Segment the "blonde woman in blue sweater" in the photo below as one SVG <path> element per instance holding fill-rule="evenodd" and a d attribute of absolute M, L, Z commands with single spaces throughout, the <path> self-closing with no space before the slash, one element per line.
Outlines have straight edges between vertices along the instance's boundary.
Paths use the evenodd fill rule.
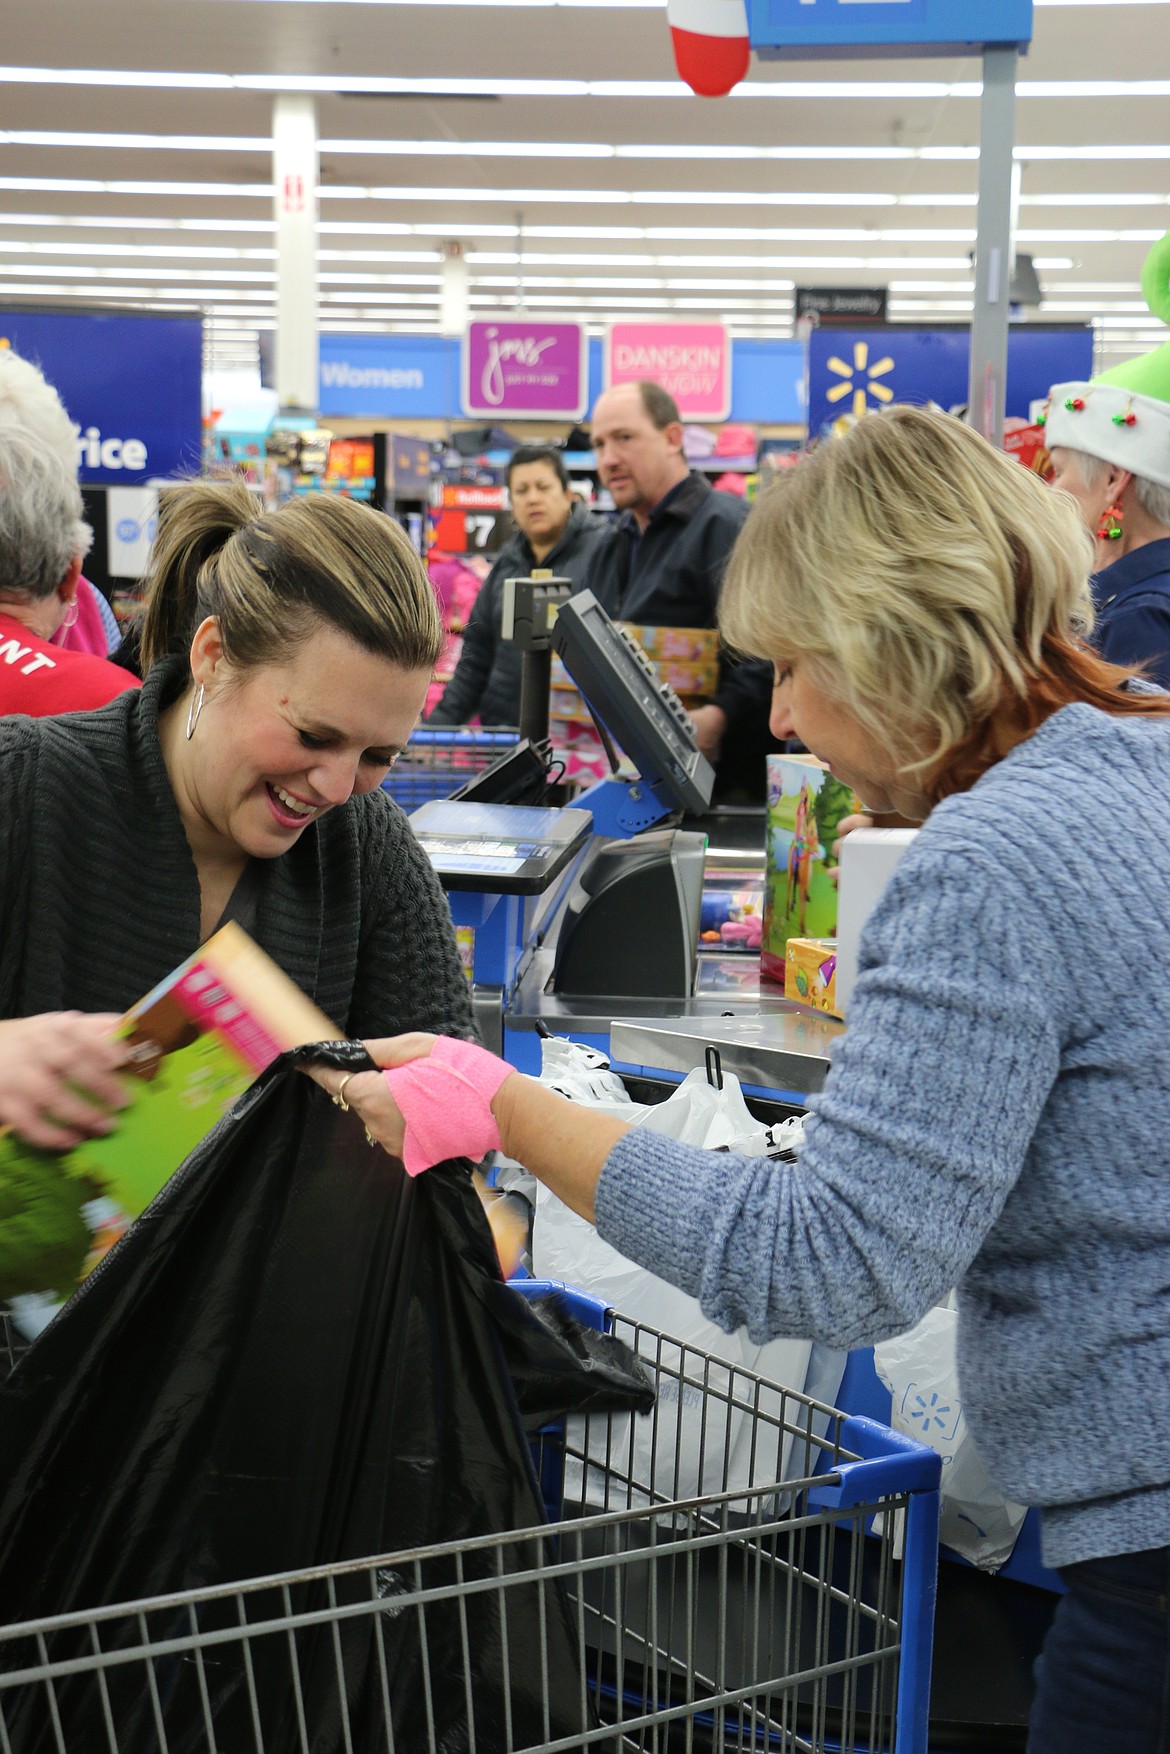
<path fill-rule="evenodd" d="M 619 1250 L 689 1291 L 728 1330 L 746 1322 L 755 1338 L 808 1335 L 844 1347 L 866 1346 L 911 1326 L 953 1285 L 959 1285 L 961 1380 L 969 1423 L 993 1478 L 1009 1498 L 1041 1507 L 1045 1556 L 1068 1583 L 1040 1664 L 1029 1754 L 1152 1753 L 1170 1748 L 1170 706 L 1088 650 L 1090 546 L 1074 506 L 950 417 L 906 408 L 868 420 L 785 476 L 756 509 L 738 542 L 721 612 L 728 641 L 779 666 L 798 735 L 874 808 L 926 821 L 868 925 L 846 1034 L 796 1163 L 710 1155 L 578 1109 L 493 1061 L 460 1059 L 459 1120 L 441 1141 L 452 1152 L 463 1125 L 494 1123 L 507 1153 L 526 1164 Z M 378 1063 L 396 1069 L 351 1080 L 348 1098 L 389 1149 L 416 1154 L 436 1092 L 443 1101 L 446 1043 L 418 1036 L 374 1044 Z"/>

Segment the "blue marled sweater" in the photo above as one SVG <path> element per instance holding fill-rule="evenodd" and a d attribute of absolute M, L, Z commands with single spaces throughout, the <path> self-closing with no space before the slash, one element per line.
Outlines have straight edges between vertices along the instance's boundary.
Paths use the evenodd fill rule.
<path fill-rule="evenodd" d="M 729 1329 L 746 1321 L 754 1336 L 804 1335 L 846 1346 L 866 1345 L 910 1326 L 955 1283 L 960 1287 L 959 1376 L 970 1427 L 992 1476 L 1011 1499 L 1042 1507 L 1045 1559 L 1055 1565 L 1170 1543 L 1170 722 L 1115 719 L 1078 704 L 1060 711 L 965 794 L 939 805 L 904 858 L 865 932 L 849 1021 L 798 1162 L 787 1165 L 704 1153 L 637 1129 L 610 1153 L 597 1194 L 597 1228 L 617 1248 L 698 1296 L 710 1318 Z"/>

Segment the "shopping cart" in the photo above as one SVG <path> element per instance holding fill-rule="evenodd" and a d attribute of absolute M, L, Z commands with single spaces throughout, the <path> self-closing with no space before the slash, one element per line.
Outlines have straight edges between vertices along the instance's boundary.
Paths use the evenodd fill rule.
<path fill-rule="evenodd" d="M 628 1416 L 593 1415 L 549 1426 L 534 1442 L 534 1463 L 553 1525 L 430 1547 L 0 1629 L 0 1751 L 84 1754 L 334 1754 L 553 1754 L 565 1750 L 750 1750 L 925 1754 L 936 1549 L 938 1457 L 872 1422 L 848 1416 L 617 1316 L 611 1330 L 636 1349 L 657 1381 L 657 1403 L 634 1441 Z M 699 1478 L 678 1491 L 682 1424 L 699 1427 Z M 575 1312 L 602 1326 L 611 1316 L 598 1302 L 569 1293 Z M 727 1487 L 733 1449 L 749 1460 Z M 212 1703 L 228 1698 L 231 1729 Z M 880 1510 L 881 1534 L 866 1532 Z"/>
<path fill-rule="evenodd" d="M 510 728 L 421 727 L 416 730 L 383 783 L 383 787 L 408 813 L 430 800 L 446 798 L 475 775 L 485 772 L 517 745 L 519 732 Z"/>

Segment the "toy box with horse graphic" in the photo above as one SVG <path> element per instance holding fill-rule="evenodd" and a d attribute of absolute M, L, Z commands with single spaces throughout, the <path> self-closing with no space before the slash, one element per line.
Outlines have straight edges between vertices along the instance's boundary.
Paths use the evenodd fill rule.
<path fill-rule="evenodd" d="M 837 923 L 837 889 L 829 873 L 836 862 L 831 852 L 842 820 L 858 808 L 854 792 L 813 757 L 806 755 L 769 755 L 766 860 L 761 965 L 762 975 L 783 985 L 785 977 L 786 949 L 789 938 L 821 939 L 834 937 Z"/>

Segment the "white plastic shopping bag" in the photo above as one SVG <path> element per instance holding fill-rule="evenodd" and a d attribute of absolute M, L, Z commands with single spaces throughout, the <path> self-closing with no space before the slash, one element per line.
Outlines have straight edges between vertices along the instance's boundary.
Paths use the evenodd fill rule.
<path fill-rule="evenodd" d="M 729 1336 L 704 1316 L 696 1300 L 622 1255 L 542 1185 L 534 1187 L 533 1268 L 536 1277 L 558 1280 L 601 1297 L 624 1316 L 670 1337 L 666 1343 L 640 1334 L 636 1348 L 659 1385 L 658 1421 L 630 1414 L 609 1420 L 607 1455 L 597 1453 L 582 1491 L 586 1503 L 605 1503 L 606 1478 L 616 1474 L 636 1484 L 628 1502 L 643 1507 L 652 1495 L 660 1501 L 769 1485 L 811 1466 L 802 1444 L 793 1452 L 793 1433 L 780 1430 L 785 1414 L 780 1387 L 758 1389 L 735 1370 L 761 1375 L 770 1383 L 803 1391 L 811 1348 L 807 1340 L 779 1340 L 758 1347 L 743 1328 Z M 661 1105 L 636 1105 L 600 1053 L 560 1040 L 544 1041 L 542 1081 L 563 1094 L 689 1144 L 759 1156 L 795 1141 L 801 1123 L 788 1124 L 780 1140 L 748 1111 L 737 1080 L 727 1074 L 717 1090 L 698 1069 Z M 569 1453 L 581 1442 L 583 1425 L 570 1421 Z M 712 1173 L 718 1175 L 719 1156 L 712 1156 Z M 789 1406 L 787 1418 L 804 1415 Z"/>
<path fill-rule="evenodd" d="M 1005 1499 L 991 1482 L 967 1430 L 957 1376 L 956 1357 L 957 1312 L 952 1306 L 936 1307 L 910 1331 L 875 1347 L 875 1365 L 879 1378 L 892 1393 L 892 1427 L 931 1447 L 942 1457 L 940 1540 L 981 1569 L 996 1572 L 1009 1558 L 1028 1509 Z"/>

